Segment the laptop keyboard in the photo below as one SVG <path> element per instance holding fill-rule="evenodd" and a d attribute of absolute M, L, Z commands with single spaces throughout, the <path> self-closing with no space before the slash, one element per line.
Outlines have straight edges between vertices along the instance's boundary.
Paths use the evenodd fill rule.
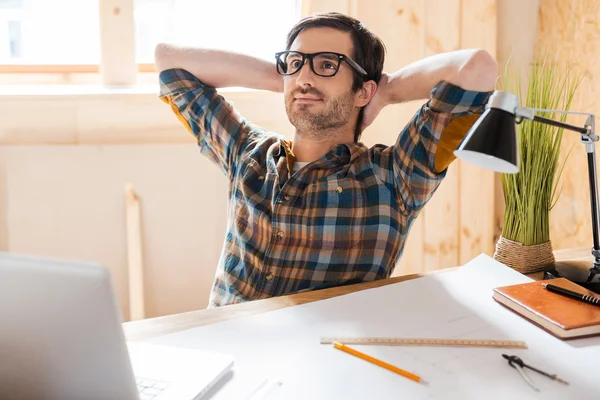
<path fill-rule="evenodd" d="M 153 379 L 136 378 L 136 382 L 140 399 L 141 400 L 150 400 L 155 398 L 158 396 L 169 386 L 168 382 L 152 380 Z"/>

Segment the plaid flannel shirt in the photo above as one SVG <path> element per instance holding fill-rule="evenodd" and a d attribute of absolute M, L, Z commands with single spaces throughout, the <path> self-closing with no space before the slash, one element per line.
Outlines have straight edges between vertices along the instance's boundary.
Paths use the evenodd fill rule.
<path fill-rule="evenodd" d="M 447 165 L 454 159 L 452 153 L 482 111 L 490 93 L 466 91 L 447 82 L 441 82 L 431 91 L 431 99 L 419 109 L 392 146 L 376 145 L 370 148 L 361 143 L 338 144 L 319 159 L 292 173 L 291 143 L 282 136 L 249 123 L 212 87 L 206 85 L 184 69 L 170 69 L 160 73 L 160 98 L 170 105 L 183 124 L 196 137 L 200 152 L 211 159 L 229 177 L 229 214 L 226 237 L 211 293 L 209 307 L 218 306 L 321 288 L 389 277 L 401 255 L 412 223 L 445 176 Z M 445 141 L 439 142 L 443 132 Z"/>

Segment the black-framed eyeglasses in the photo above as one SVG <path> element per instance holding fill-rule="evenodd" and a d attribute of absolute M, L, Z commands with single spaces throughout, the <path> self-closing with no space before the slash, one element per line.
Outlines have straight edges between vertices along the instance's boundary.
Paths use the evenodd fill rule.
<path fill-rule="evenodd" d="M 296 51 L 283 51 L 275 54 L 276 60 L 277 72 L 284 76 L 292 75 L 298 72 L 302 67 L 307 59 L 308 59 L 312 71 L 317 75 L 323 77 L 332 77 L 338 73 L 342 61 L 345 61 L 363 77 L 367 75 L 367 72 L 351 58 L 343 54 L 334 52 L 320 52 L 308 54 Z"/>

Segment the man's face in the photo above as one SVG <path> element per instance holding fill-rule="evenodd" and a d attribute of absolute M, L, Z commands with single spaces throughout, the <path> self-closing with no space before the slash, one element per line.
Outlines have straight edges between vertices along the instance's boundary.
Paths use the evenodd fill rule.
<path fill-rule="evenodd" d="M 323 77 L 316 75 L 311 69 L 308 59 L 301 69 L 293 75 L 284 77 L 284 90 L 286 111 L 290 121 L 300 133 L 310 135 L 312 139 L 330 139 L 325 131 L 345 126 L 353 117 L 353 112 L 358 110 L 355 106 L 355 100 L 358 94 L 351 91 L 354 75 L 352 67 L 347 62 L 341 62 L 338 72 L 333 77 Z M 309 54 L 324 51 L 338 52 L 351 57 L 353 53 L 353 48 L 350 34 L 330 28 L 311 28 L 300 33 L 293 42 L 289 50 L 297 51 Z"/>

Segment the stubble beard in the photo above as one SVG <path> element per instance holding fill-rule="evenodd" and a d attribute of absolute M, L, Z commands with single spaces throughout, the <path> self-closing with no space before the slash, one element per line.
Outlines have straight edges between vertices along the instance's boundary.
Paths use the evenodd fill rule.
<path fill-rule="evenodd" d="M 348 124 L 351 115 L 354 108 L 354 100 L 352 91 L 333 99 L 327 101 L 324 106 L 321 104 L 294 104 L 294 94 L 290 95 L 286 100 L 286 112 L 291 123 L 296 129 L 296 133 L 301 135 L 305 138 L 317 141 L 326 141 L 335 139 L 340 128 Z"/>

